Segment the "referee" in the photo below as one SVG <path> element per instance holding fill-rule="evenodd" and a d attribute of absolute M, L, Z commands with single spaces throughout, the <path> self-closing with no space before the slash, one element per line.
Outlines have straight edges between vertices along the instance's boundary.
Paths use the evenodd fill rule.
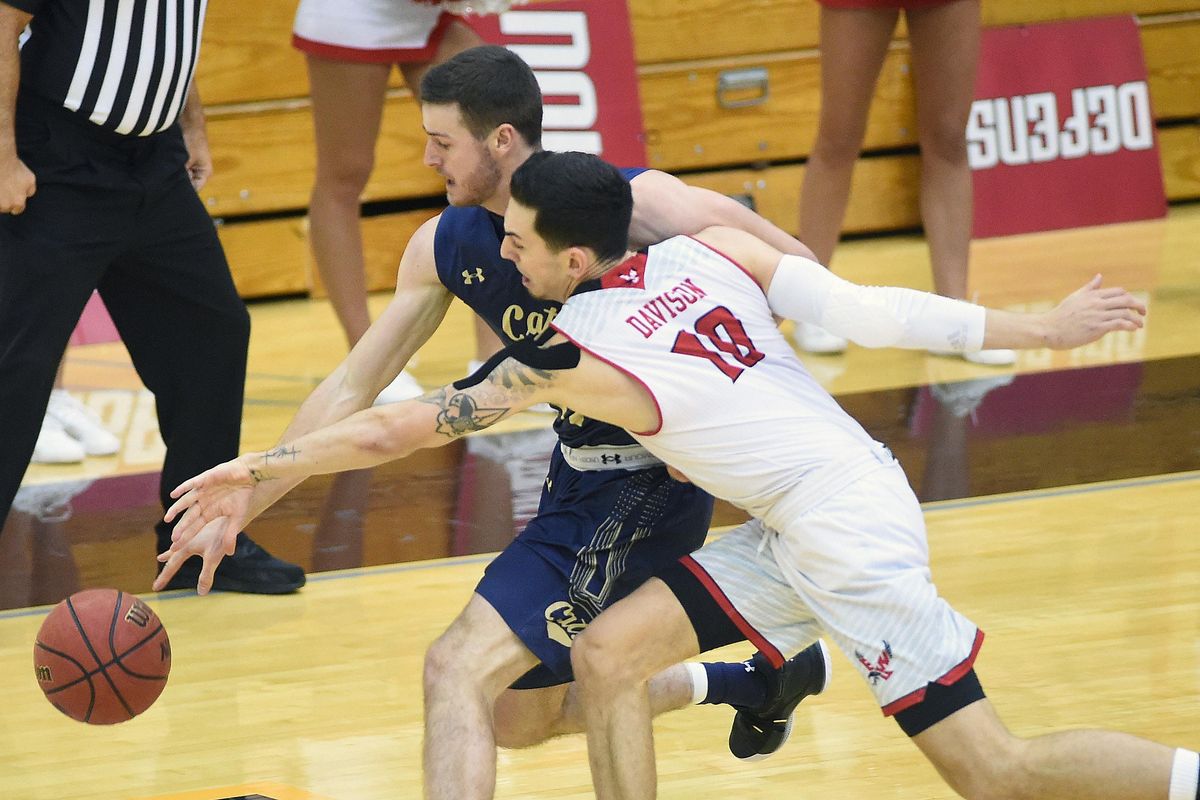
<path fill-rule="evenodd" d="M 0 526 L 5 520 L 32 453 L 60 359 L 88 298 L 98 288 L 143 381 L 155 396 L 160 430 L 167 447 L 159 492 L 165 508 L 171 487 L 238 454 L 250 317 L 237 294 L 213 224 L 197 195 L 212 169 L 200 99 L 192 80 L 201 38 L 205 0 L 0 0 L 0 431 Z M 302 569 L 275 558 L 242 534 L 234 554 L 217 569 L 213 588 L 254 593 L 286 593 L 305 583 Z M 171 588 L 196 586 L 201 562 L 194 558 L 171 584 Z M 156 525 L 158 552 L 170 546 L 170 526 Z"/>

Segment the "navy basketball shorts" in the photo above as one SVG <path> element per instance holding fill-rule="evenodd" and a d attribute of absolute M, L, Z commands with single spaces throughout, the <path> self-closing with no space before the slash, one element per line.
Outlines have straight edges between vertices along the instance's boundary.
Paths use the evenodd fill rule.
<path fill-rule="evenodd" d="M 578 471 L 566 463 L 559 449 L 555 447 L 537 514 L 520 534 L 490 563 L 476 590 L 542 663 L 513 684 L 514 688 L 538 688 L 571 682 L 570 647 L 573 640 L 603 609 L 630 593 L 656 572 L 703 545 L 712 516 L 713 498 L 693 485 L 672 480 L 663 466 L 637 470 Z"/>

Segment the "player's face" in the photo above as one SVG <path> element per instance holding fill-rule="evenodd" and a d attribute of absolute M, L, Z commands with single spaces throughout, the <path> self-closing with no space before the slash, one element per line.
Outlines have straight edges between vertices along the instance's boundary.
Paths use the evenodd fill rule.
<path fill-rule="evenodd" d="M 568 288 L 568 279 L 563 254 L 553 252 L 534 229 L 535 211 L 510 199 L 505 214 L 505 233 L 501 246 L 501 255 L 514 263 L 521 274 L 523 287 L 535 298 L 565 301 Z"/>
<path fill-rule="evenodd" d="M 427 140 L 424 152 L 424 163 L 433 168 L 445 179 L 447 202 L 454 206 L 483 205 L 496 194 L 501 185 L 502 172 L 487 143 L 476 139 L 464 124 L 457 104 L 422 104 L 422 114 Z"/>

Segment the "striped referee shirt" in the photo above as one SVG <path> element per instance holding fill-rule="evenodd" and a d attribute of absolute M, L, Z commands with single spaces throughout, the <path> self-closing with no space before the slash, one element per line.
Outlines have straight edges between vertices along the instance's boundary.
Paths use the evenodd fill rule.
<path fill-rule="evenodd" d="M 207 0 L 0 0 L 34 16 L 21 49 L 21 90 L 33 92 L 89 119 L 99 127 L 125 135 L 146 136 L 168 129 L 178 118 L 185 102 L 198 54 Z"/>

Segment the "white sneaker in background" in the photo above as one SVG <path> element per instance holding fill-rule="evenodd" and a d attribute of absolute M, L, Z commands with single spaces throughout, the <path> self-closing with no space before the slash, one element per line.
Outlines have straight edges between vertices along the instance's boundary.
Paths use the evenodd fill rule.
<path fill-rule="evenodd" d="M 120 440 L 111 432 L 104 428 L 98 416 L 65 390 L 55 389 L 51 394 L 46 415 L 56 420 L 67 434 L 81 444 L 86 456 L 106 456 L 116 454 L 120 449 Z"/>
<path fill-rule="evenodd" d="M 929 385 L 933 396 L 956 417 L 963 418 L 974 414 L 988 393 L 994 390 L 1011 384 L 1016 377 L 1011 374 L 1003 374 L 990 377 L 978 378 L 948 383 L 934 383 Z"/>
<path fill-rule="evenodd" d="M 847 339 L 836 335 L 817 325 L 800 322 L 796 322 L 793 338 L 798 348 L 806 352 L 817 354 L 836 354 L 844 352 L 848 345 Z"/>
<path fill-rule="evenodd" d="M 995 366 L 1008 366 L 1016 363 L 1017 357 L 1016 351 L 1009 349 L 984 349 L 982 350 L 963 353 L 962 357 L 968 362 L 982 365 Z"/>
<path fill-rule="evenodd" d="M 86 454 L 83 445 L 67 433 L 59 421 L 47 413 L 43 420 L 37 441 L 31 459 L 31 463 L 44 464 L 72 464 L 82 462 Z"/>
<path fill-rule="evenodd" d="M 373 404 L 377 406 L 400 402 L 423 395 L 425 391 L 418 381 L 406 370 L 402 370 L 392 382 L 380 392 Z"/>
<path fill-rule="evenodd" d="M 960 358 L 968 362 L 988 366 L 1007 366 L 1015 364 L 1017 359 L 1016 351 L 1009 349 L 982 349 L 982 350 L 966 352 L 930 350 L 931 354 L 942 357 L 955 358 Z"/>
<path fill-rule="evenodd" d="M 12 504 L 12 510 L 31 515 L 44 522 L 61 522 L 70 519 L 73 513 L 71 501 L 94 483 L 91 478 L 71 481 L 34 485 L 24 485 L 19 488 Z"/>

